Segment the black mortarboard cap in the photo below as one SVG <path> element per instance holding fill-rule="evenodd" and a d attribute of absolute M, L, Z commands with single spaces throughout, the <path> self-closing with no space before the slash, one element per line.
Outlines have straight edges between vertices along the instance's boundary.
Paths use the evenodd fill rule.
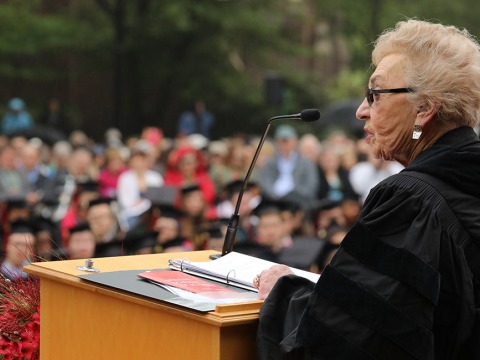
<path fill-rule="evenodd" d="M 152 248 L 152 250 L 156 243 L 156 239 L 159 232 L 153 231 L 142 231 L 138 232 L 128 233 L 125 238 L 124 243 L 126 248 L 129 253 L 135 253 L 141 249 Z"/>
<path fill-rule="evenodd" d="M 267 212 L 276 212 L 280 213 L 282 210 L 281 202 L 279 201 L 267 199 L 262 199 L 262 200 L 252 211 L 254 215 L 259 216 Z"/>
<path fill-rule="evenodd" d="M 90 227 L 88 223 L 86 222 L 81 222 L 76 225 L 68 229 L 70 234 L 71 235 L 78 232 L 89 231 L 90 229 Z"/>
<path fill-rule="evenodd" d="M 230 182 L 225 185 L 225 189 L 228 195 L 229 196 L 233 196 L 233 194 L 240 192 L 243 186 L 243 184 L 244 180 L 243 180 L 237 179 L 239 180 L 234 180 Z M 248 190 L 252 188 L 255 184 L 254 182 L 249 181 L 246 185 L 246 190 Z"/>
<path fill-rule="evenodd" d="M 34 228 L 35 232 L 46 231 L 50 232 L 54 230 L 55 226 L 54 222 L 51 220 L 47 218 L 40 216 L 38 216 L 31 220 L 32 225 Z"/>
<path fill-rule="evenodd" d="M 112 201 L 112 199 L 110 198 L 104 198 L 100 197 L 102 198 L 97 198 L 92 200 L 88 203 L 88 207 L 89 209 L 95 206 L 99 205 L 106 204 L 110 205 Z"/>
<path fill-rule="evenodd" d="M 295 213 L 301 209 L 301 205 L 299 203 L 292 201 L 284 199 L 278 199 L 274 200 L 270 199 L 263 199 L 257 207 L 262 208 L 274 208 L 279 210 L 280 211 L 286 211 L 290 212 L 294 214 Z"/>
<path fill-rule="evenodd" d="M 98 182 L 91 179 L 87 179 L 82 181 L 77 182 L 77 191 L 80 192 L 98 192 L 99 190 L 99 186 Z"/>
<path fill-rule="evenodd" d="M 228 225 L 230 223 L 231 219 L 232 218 L 223 217 L 221 218 L 217 218 L 210 220 L 210 223 L 213 224 L 217 224 L 219 226 L 224 225 Z"/>
<path fill-rule="evenodd" d="M 34 228 L 31 223 L 31 222 L 23 220 L 19 220 L 12 222 L 10 225 L 10 230 L 11 234 L 18 233 L 24 234 L 25 233 L 34 233 Z"/>
<path fill-rule="evenodd" d="M 220 226 L 211 226 L 207 228 L 207 233 L 209 234 L 209 238 L 211 239 L 215 239 L 224 238 L 224 235 L 221 230 Z"/>
<path fill-rule="evenodd" d="M 236 193 L 240 191 L 243 185 L 243 181 L 241 180 L 235 180 L 230 182 L 225 185 L 225 189 L 227 192 L 229 196 L 231 196 Z"/>
<path fill-rule="evenodd" d="M 181 187 L 181 191 L 182 195 L 183 195 L 196 191 L 200 191 L 200 188 L 198 184 L 192 184 Z"/>
<path fill-rule="evenodd" d="M 160 211 L 160 217 L 164 217 L 176 219 L 180 219 L 183 215 L 183 212 L 176 208 L 176 207 L 169 205 L 164 205 L 159 207 Z"/>
<path fill-rule="evenodd" d="M 180 236 L 177 237 L 162 244 L 163 249 L 176 246 L 182 246 L 185 241 L 185 238 Z"/>
<path fill-rule="evenodd" d="M 339 206 L 341 205 L 341 201 L 326 199 L 319 199 L 321 200 L 317 200 L 313 206 L 313 209 L 317 211 L 329 210 Z"/>
<path fill-rule="evenodd" d="M 123 245 L 122 241 L 118 240 L 112 240 L 112 241 L 105 243 L 97 243 L 95 249 L 94 257 L 105 257 L 122 256 L 123 254 Z"/>
<path fill-rule="evenodd" d="M 18 196 L 6 195 L 0 197 L 0 202 L 4 202 L 7 206 L 7 212 L 8 210 L 17 209 L 25 209 L 29 207 L 25 196 Z"/>

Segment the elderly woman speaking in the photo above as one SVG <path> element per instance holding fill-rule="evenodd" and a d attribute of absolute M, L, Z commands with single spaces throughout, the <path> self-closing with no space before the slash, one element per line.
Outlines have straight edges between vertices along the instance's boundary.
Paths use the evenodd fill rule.
<path fill-rule="evenodd" d="M 261 310 L 258 334 L 258 355 L 260 359 L 459 359 L 480 359 L 480 141 L 474 130 L 480 115 L 480 45 L 466 30 L 415 20 L 397 23 L 396 28 L 383 33 L 376 42 L 372 57 L 375 70 L 365 91 L 365 99 L 357 110 L 357 117 L 365 123 L 366 140 L 374 156 L 387 160 L 395 160 L 404 165 L 405 169 L 378 184 L 370 193 L 365 203 L 359 220 L 343 240 L 341 247 L 316 284 L 292 275 L 287 267 L 278 265 L 262 273 L 256 280 L 260 298 L 267 298 Z"/>

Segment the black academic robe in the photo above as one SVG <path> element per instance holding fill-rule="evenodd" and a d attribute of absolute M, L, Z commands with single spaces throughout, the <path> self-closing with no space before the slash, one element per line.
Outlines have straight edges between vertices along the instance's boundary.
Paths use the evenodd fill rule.
<path fill-rule="evenodd" d="M 380 183 L 370 192 L 358 221 L 344 239 L 340 248 L 316 284 L 294 276 L 285 276 L 278 281 L 262 307 L 257 338 L 258 359 L 417 359 L 421 360 L 446 359 L 480 359 L 480 203 L 480 141 L 471 128 L 458 128 L 446 134 L 433 146 L 422 153 L 404 170 Z"/>

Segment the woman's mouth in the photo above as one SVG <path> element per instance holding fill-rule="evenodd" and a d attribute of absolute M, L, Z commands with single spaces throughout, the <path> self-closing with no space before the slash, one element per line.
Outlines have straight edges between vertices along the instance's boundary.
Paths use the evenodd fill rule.
<path fill-rule="evenodd" d="M 373 134 L 366 128 L 364 128 L 364 130 L 366 134 L 365 142 L 366 140 L 367 144 L 373 136 Z"/>

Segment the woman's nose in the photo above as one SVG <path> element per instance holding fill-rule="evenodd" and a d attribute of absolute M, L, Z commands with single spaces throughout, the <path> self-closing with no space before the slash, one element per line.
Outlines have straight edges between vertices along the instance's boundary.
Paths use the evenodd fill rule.
<path fill-rule="evenodd" d="M 368 103 L 366 97 L 361 104 L 359 106 L 356 112 L 356 117 L 360 120 L 365 120 L 368 118 L 369 118 L 370 109 L 370 105 Z"/>

